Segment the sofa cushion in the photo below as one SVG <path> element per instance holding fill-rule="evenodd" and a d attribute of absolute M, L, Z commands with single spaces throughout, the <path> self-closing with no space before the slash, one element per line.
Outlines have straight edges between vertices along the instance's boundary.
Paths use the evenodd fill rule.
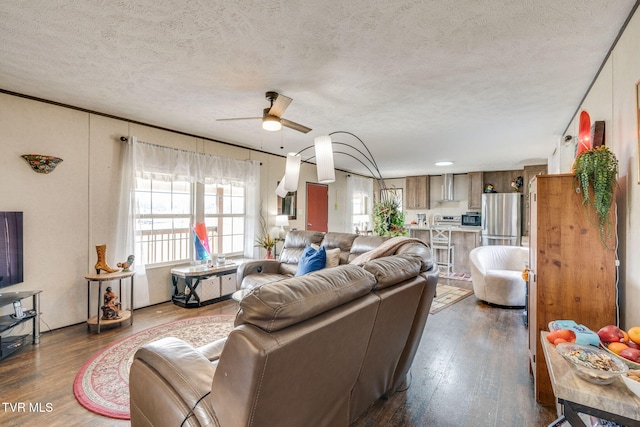
<path fill-rule="evenodd" d="M 327 250 L 336 248 L 340 248 L 339 263 L 342 264 L 347 264 L 349 260 L 349 255 L 354 241 L 358 235 L 351 233 L 327 232 L 324 236 L 321 245 L 325 247 Z"/>
<path fill-rule="evenodd" d="M 324 237 L 324 233 L 315 231 L 297 230 L 288 232 L 280 255 L 280 262 L 286 264 L 297 264 L 306 246 L 309 246 L 313 244 L 320 245 Z"/>
<path fill-rule="evenodd" d="M 329 249 L 325 246 L 326 258 L 325 268 L 330 268 L 338 266 L 341 262 L 341 248 L 337 248 Z M 313 244 L 310 246 L 317 250 L 322 246 Z"/>
<path fill-rule="evenodd" d="M 303 321 L 370 293 L 376 282 L 375 277 L 370 273 L 359 267 L 352 265 L 341 265 L 334 268 L 317 271 L 302 277 L 293 277 L 261 287 L 256 288 L 240 301 L 240 307 L 235 322 L 236 326 L 246 323 L 252 324 L 268 332 L 272 332 Z"/>
<path fill-rule="evenodd" d="M 242 289 L 251 289 L 255 287 L 264 285 L 279 281 L 291 276 L 277 273 L 260 273 L 258 274 L 251 274 L 243 278 L 241 285 Z"/>
<path fill-rule="evenodd" d="M 410 256 L 403 255 L 401 256 L 391 256 L 379 258 L 368 262 L 362 265 L 365 270 L 373 274 L 376 278 L 377 283 L 373 290 L 379 290 L 416 277 L 420 273 L 421 263 L 418 258 Z"/>
<path fill-rule="evenodd" d="M 381 245 L 385 241 L 390 238 L 386 236 L 358 236 L 354 241 L 351 247 L 350 253 L 348 258 L 348 262 L 351 262 L 353 259 L 362 254 L 370 251 Z"/>
<path fill-rule="evenodd" d="M 332 268 L 337 266 L 340 264 L 340 260 L 341 252 L 340 248 L 326 249 L 325 247 L 326 251 L 326 261 L 325 268 Z"/>
<path fill-rule="evenodd" d="M 306 246 L 304 250 L 302 255 L 299 261 L 296 276 L 301 276 L 309 273 L 315 271 L 325 268 L 326 260 L 326 251 L 324 247 L 321 247 L 317 250 L 310 246 Z"/>

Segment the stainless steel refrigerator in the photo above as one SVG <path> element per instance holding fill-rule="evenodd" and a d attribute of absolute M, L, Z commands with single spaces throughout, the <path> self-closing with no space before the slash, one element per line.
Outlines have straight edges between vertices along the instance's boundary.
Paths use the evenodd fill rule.
<path fill-rule="evenodd" d="M 483 246 L 492 245 L 502 245 L 519 246 L 521 243 L 521 227 L 522 195 L 519 193 L 483 193 L 482 198 L 481 225 L 482 223 L 481 243 Z"/>

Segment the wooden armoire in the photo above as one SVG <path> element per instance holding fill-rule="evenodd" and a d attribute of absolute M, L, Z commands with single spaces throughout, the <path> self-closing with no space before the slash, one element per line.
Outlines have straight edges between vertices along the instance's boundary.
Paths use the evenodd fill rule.
<path fill-rule="evenodd" d="M 540 340 L 540 332 L 548 330 L 549 321 L 565 319 L 572 320 L 597 332 L 603 326 L 616 323 L 617 314 L 615 234 L 615 219 L 613 207 L 610 214 L 614 236 L 607 240 L 608 249 L 602 242 L 593 211 L 588 212 L 583 204 L 582 194 L 577 189 L 577 182 L 573 173 L 552 175 L 537 175 L 531 181 L 529 197 L 530 207 L 529 266 L 528 315 L 530 366 L 534 379 L 536 401 L 542 404 L 553 405 L 555 400 Z"/>

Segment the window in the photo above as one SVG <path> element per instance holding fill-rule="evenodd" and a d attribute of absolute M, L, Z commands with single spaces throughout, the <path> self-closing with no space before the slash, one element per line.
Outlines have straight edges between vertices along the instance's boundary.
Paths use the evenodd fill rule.
<path fill-rule="evenodd" d="M 369 208 L 369 195 L 362 193 L 356 193 L 353 197 L 352 202 L 353 206 L 352 206 L 354 230 L 351 232 L 366 232 L 372 229 L 370 224 L 371 218 Z"/>
<path fill-rule="evenodd" d="M 192 225 L 196 223 L 196 218 L 204 217 L 211 253 L 216 254 L 240 255 L 244 252 L 245 208 L 245 188 L 225 184 L 194 184 L 184 181 L 166 181 L 137 176 L 136 181 L 136 201 L 138 208 L 136 219 L 136 257 L 143 260 L 146 265 L 188 260 L 192 258 L 193 244 Z M 194 206 L 203 206 L 203 212 L 197 212 Z M 197 202 L 199 198 L 203 199 L 202 203 Z"/>
<path fill-rule="evenodd" d="M 353 176 L 348 176 L 347 181 L 347 196 L 352 202 L 347 210 L 347 232 L 354 233 L 367 232 L 371 231 L 373 226 L 371 218 L 372 211 L 373 181 L 371 178 L 364 178 Z"/>
<path fill-rule="evenodd" d="M 151 264 L 190 259 L 191 250 L 192 196 L 192 184 L 185 181 L 165 181 L 137 176 L 136 181 L 136 189 L 135 194 L 137 207 L 135 251 L 137 259 L 143 259 L 145 264 Z"/>
<path fill-rule="evenodd" d="M 231 255 L 244 253 L 244 239 L 246 204 L 245 202 L 246 196 L 244 187 L 238 187 L 229 185 L 213 184 L 204 186 L 204 217 L 212 253 L 223 253 Z"/>
<path fill-rule="evenodd" d="M 179 263 L 195 259 L 194 225 L 204 223 L 207 228 L 209 249 L 212 254 L 238 255 L 252 257 L 255 251 L 253 244 L 258 223 L 260 176 L 260 162 L 253 160 L 239 160 L 140 142 L 132 135 L 123 148 L 118 227 L 116 248 L 118 253 L 135 254 L 137 267 L 150 264 Z"/>

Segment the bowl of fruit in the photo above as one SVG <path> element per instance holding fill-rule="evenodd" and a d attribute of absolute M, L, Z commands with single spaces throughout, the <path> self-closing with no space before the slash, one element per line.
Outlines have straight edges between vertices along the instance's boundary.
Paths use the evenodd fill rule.
<path fill-rule="evenodd" d="M 604 385 L 612 383 L 617 377 L 627 373 L 629 369 L 620 359 L 611 355 L 606 351 L 597 347 L 588 345 L 579 345 L 574 343 L 566 342 L 556 345 L 556 349 L 564 359 L 568 361 L 575 374 L 581 378 L 593 384 Z"/>
<path fill-rule="evenodd" d="M 601 347 L 623 361 L 631 369 L 640 370 L 640 326 L 630 328 L 627 332 L 614 325 L 607 325 L 597 332 L 601 342 Z"/>

